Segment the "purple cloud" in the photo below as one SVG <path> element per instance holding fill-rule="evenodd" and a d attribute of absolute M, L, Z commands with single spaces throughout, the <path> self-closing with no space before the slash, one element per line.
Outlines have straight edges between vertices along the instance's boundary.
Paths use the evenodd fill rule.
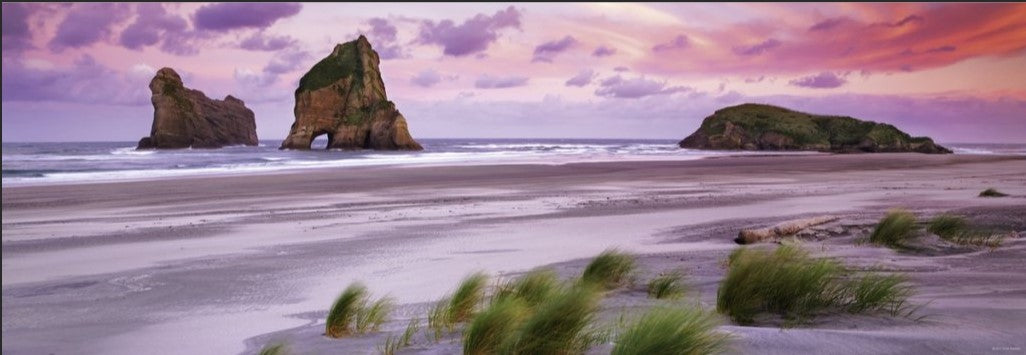
<path fill-rule="evenodd" d="M 542 43 L 534 48 L 533 57 L 532 61 L 540 61 L 551 62 L 554 56 L 572 47 L 578 43 L 576 39 L 568 35 L 561 39 Z"/>
<path fill-rule="evenodd" d="M 517 87 L 526 85 L 528 81 L 527 77 L 518 76 L 500 77 L 494 77 L 486 74 L 479 77 L 475 82 L 475 87 L 481 89 L 493 89 Z"/>
<path fill-rule="evenodd" d="M 827 31 L 835 28 L 843 24 L 849 20 L 843 17 L 833 18 L 824 20 L 817 23 L 810 27 L 808 31 Z"/>
<path fill-rule="evenodd" d="M 789 83 L 794 86 L 810 88 L 836 88 L 845 84 L 847 80 L 830 72 L 822 72 L 818 74 L 791 80 Z"/>
<path fill-rule="evenodd" d="M 298 3 L 216 3 L 201 7 L 194 13 L 194 26 L 198 29 L 222 32 L 242 28 L 267 28 L 278 20 L 296 15 L 301 9 L 302 5 Z"/>
<path fill-rule="evenodd" d="M 19 52 L 25 50 L 34 48 L 32 41 L 32 33 L 29 27 L 28 19 L 36 12 L 37 8 L 34 4 L 22 3 L 2 3 L 2 48 L 4 52 Z"/>
<path fill-rule="evenodd" d="M 751 46 L 743 46 L 735 47 L 734 50 L 735 54 L 745 56 L 759 55 L 767 51 L 775 48 L 780 46 L 782 42 L 772 38 Z"/>
<path fill-rule="evenodd" d="M 429 20 L 422 22 L 417 42 L 424 44 L 432 44 L 442 46 L 444 54 L 458 57 L 485 51 L 489 45 L 498 39 L 498 32 L 505 28 L 520 28 L 521 13 L 515 7 L 511 6 L 506 9 L 497 12 L 491 16 L 479 14 L 457 26 L 452 20 L 444 20 L 437 23 Z"/>
<path fill-rule="evenodd" d="M 576 75 L 565 82 L 565 86 L 571 86 L 582 87 L 590 84 L 597 75 L 593 70 L 589 69 L 582 70 Z"/>
<path fill-rule="evenodd" d="M 312 57 L 308 52 L 296 49 L 292 47 L 286 47 L 286 49 L 276 53 L 264 67 L 261 72 L 257 73 L 249 70 L 236 68 L 234 75 L 235 79 L 238 83 L 251 87 L 265 87 L 276 83 L 282 74 L 288 73 L 304 67 L 305 62 Z M 275 98 L 285 98 L 285 96 L 271 96 Z"/>
<path fill-rule="evenodd" d="M 747 83 L 758 83 L 763 81 L 767 78 L 764 76 L 760 76 L 756 78 L 754 77 L 749 77 L 744 79 L 744 82 Z"/>
<path fill-rule="evenodd" d="M 183 17 L 176 15 L 168 14 L 163 5 L 159 3 L 141 3 L 137 5 L 137 16 L 134 22 L 121 32 L 119 42 L 125 48 L 136 50 L 140 50 L 144 47 L 154 45 L 159 42 L 162 36 L 165 32 L 181 33 L 187 29 L 187 22 Z"/>
<path fill-rule="evenodd" d="M 120 73 L 97 62 L 91 56 L 85 55 L 75 60 L 71 67 L 64 68 L 42 69 L 27 66 L 18 59 L 4 58 L 2 69 L 2 102 L 16 101 L 37 102 L 73 102 L 93 104 L 142 105 L 149 103 L 149 93 L 147 85 L 155 71 L 133 75 Z"/>
<path fill-rule="evenodd" d="M 911 23 L 918 23 L 924 21 L 924 17 L 917 15 L 910 15 L 896 22 L 892 23 L 878 23 L 875 25 L 880 25 L 888 27 L 901 27 Z"/>
<path fill-rule="evenodd" d="M 641 77 L 630 79 L 624 79 L 618 75 L 603 80 L 599 83 L 601 87 L 595 91 L 596 96 L 619 98 L 638 98 L 655 95 L 664 95 L 682 92 L 691 91 L 691 88 L 680 86 L 673 86 L 667 87 L 667 83 L 648 79 Z"/>
<path fill-rule="evenodd" d="M 436 71 L 432 69 L 427 69 L 422 71 L 415 76 L 411 78 L 411 83 L 418 86 L 423 87 L 430 87 L 438 83 L 442 80 L 442 76 Z"/>
<path fill-rule="evenodd" d="M 257 32 L 252 35 L 241 42 L 239 46 L 243 49 L 257 51 L 276 51 L 281 50 L 296 44 L 296 40 L 288 36 L 284 36 L 266 35 L 262 32 Z"/>
<path fill-rule="evenodd" d="M 398 43 L 397 28 L 386 19 L 382 18 L 372 18 L 366 22 L 371 26 L 369 30 L 361 31 L 368 39 L 372 44 L 379 55 L 380 59 L 385 60 L 405 57 L 406 55 L 403 49 Z"/>
<path fill-rule="evenodd" d="M 658 52 L 684 49 L 689 47 L 689 42 L 688 38 L 684 35 L 678 35 L 672 40 L 666 43 L 662 43 L 652 47 L 652 52 Z"/>
<path fill-rule="evenodd" d="M 77 48 L 84 47 L 105 39 L 111 35 L 112 27 L 128 18 L 129 14 L 129 5 L 122 3 L 79 3 L 74 5 L 60 24 L 58 25 L 56 35 L 49 43 L 51 50 L 59 52 L 67 48 Z"/>
<path fill-rule="evenodd" d="M 617 52 L 615 48 L 610 48 L 603 45 L 595 49 L 592 53 L 593 56 L 600 57 L 610 56 L 616 54 L 616 51 Z"/>
<path fill-rule="evenodd" d="M 938 47 L 927 50 L 923 53 L 938 53 L 949 52 L 953 52 L 957 50 L 957 47 L 952 45 L 947 45 L 939 47 Z"/>
<path fill-rule="evenodd" d="M 627 67 L 623 66 L 618 66 L 612 69 L 617 72 L 627 72 L 631 70 Z"/>

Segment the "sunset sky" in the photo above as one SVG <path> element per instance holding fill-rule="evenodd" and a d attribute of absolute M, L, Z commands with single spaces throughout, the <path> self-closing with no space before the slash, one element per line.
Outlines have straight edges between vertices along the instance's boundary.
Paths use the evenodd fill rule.
<path fill-rule="evenodd" d="M 413 137 L 590 138 L 684 138 L 717 108 L 747 102 L 769 103 L 809 112 L 844 115 L 891 123 L 914 135 L 929 135 L 941 142 L 1026 142 L 1026 4 L 845 4 L 637 4 L 619 3 L 359 4 L 241 3 L 207 4 L 3 3 L 3 141 L 134 141 L 149 134 L 152 112 L 147 85 L 157 69 L 171 66 L 183 76 L 186 85 L 217 99 L 232 93 L 255 111 L 260 139 L 280 140 L 288 133 L 298 78 L 337 44 L 365 34 L 382 58 L 381 69 L 389 96 L 408 120 Z"/>

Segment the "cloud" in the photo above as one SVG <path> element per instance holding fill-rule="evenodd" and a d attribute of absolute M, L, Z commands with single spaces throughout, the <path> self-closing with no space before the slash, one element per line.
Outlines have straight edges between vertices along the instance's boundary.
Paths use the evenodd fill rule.
<path fill-rule="evenodd" d="M 429 87 L 433 86 L 438 83 L 441 82 L 442 78 L 441 74 L 434 70 L 429 68 L 422 71 L 415 76 L 410 79 L 411 83 L 418 86 L 423 87 Z"/>
<path fill-rule="evenodd" d="M 603 45 L 598 47 L 592 52 L 592 56 L 599 57 L 611 56 L 613 55 L 617 52 L 615 48 L 613 48 L 607 47 Z"/>
<path fill-rule="evenodd" d="M 371 26 L 369 30 L 361 31 L 368 39 L 372 44 L 382 60 L 401 58 L 408 56 L 399 44 L 397 35 L 398 29 L 386 19 L 382 18 L 371 18 L 366 23 Z"/>
<path fill-rule="evenodd" d="M 105 39 L 110 36 L 114 25 L 127 19 L 130 13 L 129 4 L 119 3 L 76 3 L 70 10 L 58 26 L 56 34 L 49 42 L 50 49 L 56 52 L 60 52 L 68 48 L 78 48 L 88 46 Z"/>
<path fill-rule="evenodd" d="M 612 69 L 617 72 L 627 72 L 631 70 L 627 67 L 623 66 L 618 66 Z"/>
<path fill-rule="evenodd" d="M 770 38 L 764 41 L 754 45 L 748 46 L 739 46 L 734 48 L 734 52 L 738 55 L 746 56 L 750 56 L 762 54 L 772 49 L 779 47 L 783 43 L 775 39 Z"/>
<path fill-rule="evenodd" d="M 145 47 L 157 44 L 161 39 L 162 35 L 169 33 L 179 33 L 184 32 L 187 28 L 187 22 L 183 17 L 168 13 L 162 4 L 158 3 L 139 3 L 136 8 L 137 15 L 135 21 L 121 32 L 119 40 L 119 44 L 126 48 L 136 50 L 140 50 Z"/>
<path fill-rule="evenodd" d="M 245 39 L 238 46 L 243 49 L 255 51 L 278 51 L 294 45 L 298 42 L 290 36 L 284 36 L 266 35 L 262 32 L 257 32 Z"/>
<path fill-rule="evenodd" d="M 758 83 L 763 81 L 767 78 L 764 76 L 760 76 L 758 77 L 749 77 L 744 79 L 744 82 L 747 83 Z"/>
<path fill-rule="evenodd" d="M 300 3 L 215 3 L 200 7 L 194 14 L 194 25 L 197 29 L 221 32 L 244 28 L 267 28 L 280 19 L 287 18 L 298 14 L 302 7 Z"/>
<path fill-rule="evenodd" d="M 147 84 L 154 73 L 144 77 L 132 72 L 121 73 L 99 63 L 90 55 L 83 55 L 74 61 L 70 67 L 56 67 L 42 68 L 38 66 L 29 66 L 19 59 L 11 58 L 4 58 L 2 68 L 2 102 L 16 101 L 35 102 L 73 102 L 91 104 L 148 105 L 150 96 Z"/>
<path fill-rule="evenodd" d="M 565 82 L 565 86 L 571 86 L 582 87 L 587 85 L 591 83 L 593 79 L 597 76 L 597 73 L 590 69 L 583 69 L 576 75 Z"/>
<path fill-rule="evenodd" d="M 850 21 L 848 18 L 842 17 L 834 18 L 826 19 L 822 21 L 818 22 L 809 28 L 809 31 L 828 31 L 838 27 Z"/>
<path fill-rule="evenodd" d="M 286 50 L 277 51 L 259 73 L 247 68 L 236 68 L 234 72 L 234 79 L 245 87 L 264 87 L 272 85 L 278 82 L 279 77 L 284 74 L 300 69 L 306 61 L 312 57 L 309 52 L 286 46 Z"/>
<path fill-rule="evenodd" d="M 22 51 L 35 48 L 32 42 L 33 35 L 29 25 L 29 18 L 35 14 L 38 9 L 38 5 L 27 3 L 2 3 L 2 50 L 9 53 Z"/>
<path fill-rule="evenodd" d="M 534 48 L 532 62 L 539 61 L 551 62 L 554 56 L 576 45 L 579 42 L 573 37 L 568 35 L 560 39 L 542 43 Z"/>
<path fill-rule="evenodd" d="M 458 57 L 485 51 L 489 45 L 498 39 L 499 31 L 506 28 L 520 28 L 521 13 L 515 7 L 511 6 L 506 9 L 497 12 L 491 16 L 479 14 L 457 25 L 451 20 L 444 20 L 437 23 L 427 20 L 421 24 L 417 42 L 423 44 L 430 44 L 442 46 L 444 54 Z"/>
<path fill-rule="evenodd" d="M 789 83 L 794 86 L 810 88 L 837 88 L 847 83 L 847 80 L 831 72 L 821 72 L 821 73 L 792 80 Z"/>
<path fill-rule="evenodd" d="M 694 90 L 690 88 L 681 86 L 672 86 L 668 87 L 666 81 L 657 81 L 648 79 L 644 77 L 640 77 L 629 79 L 625 79 L 618 75 L 603 80 L 599 83 L 601 87 L 595 91 L 596 96 L 619 98 L 639 98 L 654 95 L 665 95 Z"/>
<path fill-rule="evenodd" d="M 528 78 L 520 76 L 494 77 L 486 74 L 479 77 L 475 82 L 475 87 L 481 89 L 493 89 L 517 87 L 526 85 L 528 82 Z"/>
<path fill-rule="evenodd" d="M 672 40 L 666 43 L 659 44 L 652 47 L 652 52 L 661 52 L 665 51 L 685 49 L 689 47 L 689 42 L 688 38 L 684 35 L 678 35 Z"/>

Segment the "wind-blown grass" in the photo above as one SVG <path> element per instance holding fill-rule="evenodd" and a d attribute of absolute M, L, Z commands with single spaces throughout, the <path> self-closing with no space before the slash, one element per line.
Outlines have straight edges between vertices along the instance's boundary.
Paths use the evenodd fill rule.
<path fill-rule="evenodd" d="M 394 355 L 401 349 L 410 346 L 412 343 L 412 337 L 420 328 L 420 318 L 412 318 L 409 322 L 402 335 L 398 337 L 391 335 L 387 337 L 380 351 L 385 355 Z"/>
<path fill-rule="evenodd" d="M 993 188 L 989 188 L 979 193 L 981 194 L 977 195 L 980 197 L 1003 197 L 1008 196 L 1007 194 L 1000 192 L 997 190 Z"/>
<path fill-rule="evenodd" d="M 956 244 L 963 245 L 967 245 L 997 247 L 1002 243 L 1003 236 L 993 231 L 984 230 L 973 228 L 963 217 L 945 214 L 933 218 L 930 222 L 927 231 L 934 234 L 943 239 Z"/>
<path fill-rule="evenodd" d="M 677 354 L 698 355 L 721 353 L 725 350 L 728 338 L 725 334 L 716 332 L 717 321 L 714 314 L 691 308 L 675 308 L 659 307 L 651 310 L 639 319 L 631 324 L 616 339 L 611 355 Z"/>
<path fill-rule="evenodd" d="M 386 321 L 391 309 L 391 301 L 387 298 L 380 299 L 372 303 L 370 307 L 367 306 L 368 302 L 367 289 L 362 283 L 354 282 L 344 290 L 334 303 L 327 316 L 325 334 L 333 338 L 340 338 L 355 333 L 363 333 L 375 330 Z"/>
<path fill-rule="evenodd" d="M 677 271 L 673 271 L 671 272 L 662 274 L 651 280 L 648 284 L 647 290 L 649 297 L 657 299 L 675 299 L 684 295 L 685 287 L 681 280 L 683 276 L 681 272 Z"/>
<path fill-rule="evenodd" d="M 576 287 L 567 288 L 556 294 L 537 306 L 536 310 L 524 320 L 518 331 L 502 345 L 504 353 L 523 354 L 566 354 L 581 353 L 593 343 L 593 336 L 588 330 L 589 325 L 593 322 L 601 295 L 593 285 L 583 284 Z"/>
<path fill-rule="evenodd" d="M 915 230 L 916 216 L 904 210 L 893 210 L 886 215 L 877 225 L 870 236 L 869 240 L 872 243 L 885 246 L 892 248 L 905 248 L 907 241 L 916 237 Z"/>
<path fill-rule="evenodd" d="M 290 353 L 288 346 L 285 342 L 274 342 L 266 345 L 260 350 L 259 355 L 289 355 Z"/>
<path fill-rule="evenodd" d="M 549 269 L 541 269 L 532 271 L 522 276 L 499 285 L 493 297 L 492 302 L 499 302 L 509 298 L 514 298 L 522 300 L 528 307 L 534 307 L 547 299 L 562 286 L 555 272 Z"/>
<path fill-rule="evenodd" d="M 362 283 L 356 282 L 349 285 L 335 301 L 327 316 L 325 332 L 327 336 L 334 338 L 341 338 L 353 332 L 351 325 L 357 317 L 357 313 L 363 308 L 366 301 L 367 289 Z"/>
<path fill-rule="evenodd" d="M 469 324 L 464 333 L 463 340 L 463 355 L 478 355 L 495 354 L 499 352 L 501 346 L 510 342 L 524 318 L 529 314 L 529 310 L 525 302 L 517 298 L 509 297 L 491 303 L 489 307 L 481 311 Z"/>
<path fill-rule="evenodd" d="M 906 300 L 912 291 L 900 276 L 885 276 L 869 273 L 848 277 L 849 272 L 837 261 L 825 258 L 817 259 L 810 257 L 808 253 L 795 246 L 784 245 L 774 251 L 738 249 L 729 258 L 727 275 L 721 283 L 717 297 L 717 310 L 740 324 L 752 324 L 758 315 L 767 313 L 780 315 L 786 320 L 799 322 L 825 312 L 845 310 L 852 313 L 863 313 L 883 311 L 896 315 L 909 308 Z"/>
<path fill-rule="evenodd" d="M 635 259 L 633 255 L 614 249 L 610 249 L 603 252 L 589 263 L 582 275 L 583 282 L 591 283 L 598 285 L 606 289 L 613 289 L 622 285 L 628 281 L 631 273 L 635 270 Z"/>
<path fill-rule="evenodd" d="M 436 341 L 442 337 L 444 333 L 453 331 L 456 324 L 469 320 L 485 298 L 485 290 L 488 280 L 488 275 L 479 272 L 470 275 L 463 279 L 453 293 L 448 297 L 441 300 L 429 311 L 428 324 Z"/>

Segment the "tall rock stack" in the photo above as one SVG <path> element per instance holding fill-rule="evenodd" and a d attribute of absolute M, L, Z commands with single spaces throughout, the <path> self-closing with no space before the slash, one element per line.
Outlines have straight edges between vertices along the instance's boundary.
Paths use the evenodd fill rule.
<path fill-rule="evenodd" d="M 148 85 L 152 93 L 151 99 L 154 109 L 154 115 L 150 136 L 142 138 L 138 144 L 138 149 L 214 148 L 232 145 L 258 145 L 254 113 L 245 106 L 244 102 L 230 95 L 221 100 L 210 99 L 203 92 L 185 87 L 180 76 L 172 68 L 161 68 Z"/>
<path fill-rule="evenodd" d="M 295 94 L 295 121 L 287 137 L 281 145 L 281 149 L 310 149 L 312 141 L 318 136 L 327 135 L 328 149 L 422 150 L 421 146 L 410 136 L 405 118 L 387 98 L 379 67 L 380 58 L 362 34 L 358 39 L 335 46 L 331 54 L 314 65 L 301 79 Z"/>

